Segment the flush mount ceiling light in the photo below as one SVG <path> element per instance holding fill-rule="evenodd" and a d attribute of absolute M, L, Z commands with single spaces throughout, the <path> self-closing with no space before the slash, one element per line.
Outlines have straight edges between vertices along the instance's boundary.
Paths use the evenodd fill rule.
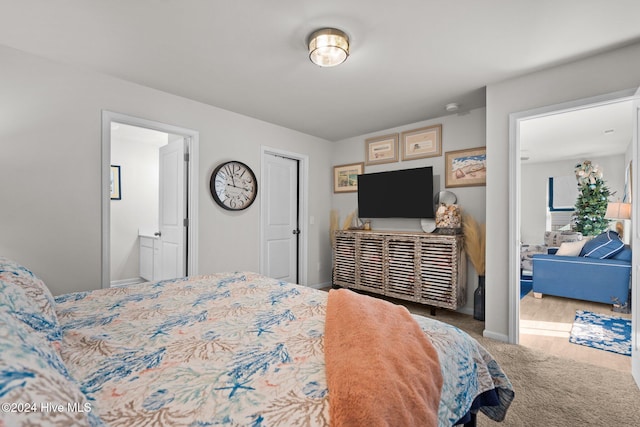
<path fill-rule="evenodd" d="M 343 31 L 333 28 L 325 28 L 316 31 L 311 34 L 308 39 L 309 57 L 312 62 L 322 67 L 332 67 L 340 64 L 346 60 L 349 54 L 349 38 Z"/>

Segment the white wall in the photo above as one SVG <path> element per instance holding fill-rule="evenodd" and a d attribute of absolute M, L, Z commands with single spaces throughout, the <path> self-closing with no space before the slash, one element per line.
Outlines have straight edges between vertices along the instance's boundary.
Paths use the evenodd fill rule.
<path fill-rule="evenodd" d="M 159 201 L 159 144 L 127 139 L 118 137 L 118 133 L 112 133 L 111 148 L 111 164 L 121 166 L 121 200 L 111 200 L 111 225 L 110 278 L 112 282 L 129 279 L 137 279 L 139 275 L 139 250 L 138 235 L 140 229 L 152 231 L 158 231 Z"/>
<path fill-rule="evenodd" d="M 260 148 L 261 144 L 309 156 L 311 200 L 308 213 L 316 219 L 309 232 L 308 284 L 330 282 L 331 265 L 328 208 L 331 204 L 331 142 L 214 107 L 76 67 L 61 64 L 5 47 L 0 47 L 0 115 L 3 119 L 0 129 L 0 198 L 3 204 L 0 210 L 0 254 L 14 259 L 30 267 L 45 280 L 55 294 L 99 288 L 101 279 L 101 111 L 106 110 L 200 131 L 199 196 L 199 273 L 236 270 L 259 271 L 259 228 L 260 196 L 248 210 L 236 213 L 224 211 L 215 204 L 208 191 L 209 177 L 216 165 L 225 160 L 237 159 L 247 163 L 260 177 Z"/>
<path fill-rule="evenodd" d="M 365 161 L 365 138 L 390 134 L 442 123 L 442 156 L 370 166 L 365 166 L 365 173 L 414 168 L 428 166 L 433 166 L 435 192 L 446 189 L 444 175 L 445 163 L 444 152 L 462 149 L 485 146 L 485 108 L 479 108 L 466 113 L 444 116 L 437 119 L 429 120 L 346 139 L 336 142 L 332 160 L 333 166 Z M 472 215 L 478 222 L 485 223 L 485 186 L 448 188 L 457 195 L 458 203 L 465 213 Z M 401 231 L 422 231 L 419 219 L 373 219 L 372 224 L 373 229 Z M 340 225 L 349 214 L 357 209 L 357 193 L 333 193 L 332 207 L 340 212 Z M 472 314 L 473 300 L 473 292 L 477 285 L 477 276 L 471 264 L 467 265 L 467 305 L 460 310 Z M 330 180 L 331 189 L 334 185 Z"/>
<path fill-rule="evenodd" d="M 509 115 L 513 113 L 637 87 L 640 83 L 640 42 L 633 45 L 503 82 L 487 86 L 486 116 L 487 166 L 487 212 L 492 214 L 487 215 L 487 260 L 486 291 L 487 297 L 485 334 L 506 340 L 508 336 L 509 314 L 508 290 L 510 285 L 508 260 L 510 243 L 508 235 L 510 187 L 509 182 Z"/>
<path fill-rule="evenodd" d="M 521 168 L 521 242 L 531 244 L 543 244 L 546 227 L 546 219 L 548 202 L 547 198 L 548 188 L 548 178 L 554 176 L 574 176 L 575 165 L 585 160 L 590 160 L 595 164 L 599 165 L 604 175 L 604 179 L 608 188 L 613 195 L 608 199 L 611 201 L 622 200 L 626 165 L 623 154 L 617 156 L 578 158 L 553 162 L 537 163 L 530 164 L 523 162 Z"/>

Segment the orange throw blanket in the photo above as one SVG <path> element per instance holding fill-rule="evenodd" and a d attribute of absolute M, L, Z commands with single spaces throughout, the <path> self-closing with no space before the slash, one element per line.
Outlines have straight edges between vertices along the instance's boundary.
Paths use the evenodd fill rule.
<path fill-rule="evenodd" d="M 343 289 L 330 291 L 328 299 L 324 341 L 326 370 L 330 408 L 331 427 L 418 426 L 437 426 L 440 397 L 443 380 L 436 350 L 405 307 Z"/>

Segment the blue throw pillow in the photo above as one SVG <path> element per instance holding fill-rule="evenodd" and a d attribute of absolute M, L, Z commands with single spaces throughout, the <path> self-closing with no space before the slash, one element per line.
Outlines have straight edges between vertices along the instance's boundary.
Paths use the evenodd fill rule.
<path fill-rule="evenodd" d="M 587 242 L 582 249 L 581 256 L 602 259 L 611 258 L 624 249 L 624 243 L 615 231 L 608 230 Z"/>
<path fill-rule="evenodd" d="M 611 258 L 612 259 L 629 262 L 629 264 L 632 260 L 632 252 L 631 248 L 627 245 L 625 245 L 623 249 L 621 251 Z"/>

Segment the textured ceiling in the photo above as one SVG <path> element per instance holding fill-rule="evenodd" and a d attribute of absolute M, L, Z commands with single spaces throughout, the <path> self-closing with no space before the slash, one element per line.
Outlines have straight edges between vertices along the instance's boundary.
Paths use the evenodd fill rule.
<path fill-rule="evenodd" d="M 444 104 L 457 101 L 463 110 L 485 106 L 484 88 L 489 84 L 637 41 L 640 35 L 640 2 L 636 0 L 596 1 L 574 0 L 455 0 L 383 0 L 316 1 L 302 0 L 90 0 L 0 0 L 0 44 L 66 63 L 90 68 L 133 82 L 206 103 L 333 141 L 445 115 Z M 326 25 L 343 29 L 351 36 L 352 54 L 342 66 L 322 70 L 308 60 L 305 41 L 310 32 Z"/>

